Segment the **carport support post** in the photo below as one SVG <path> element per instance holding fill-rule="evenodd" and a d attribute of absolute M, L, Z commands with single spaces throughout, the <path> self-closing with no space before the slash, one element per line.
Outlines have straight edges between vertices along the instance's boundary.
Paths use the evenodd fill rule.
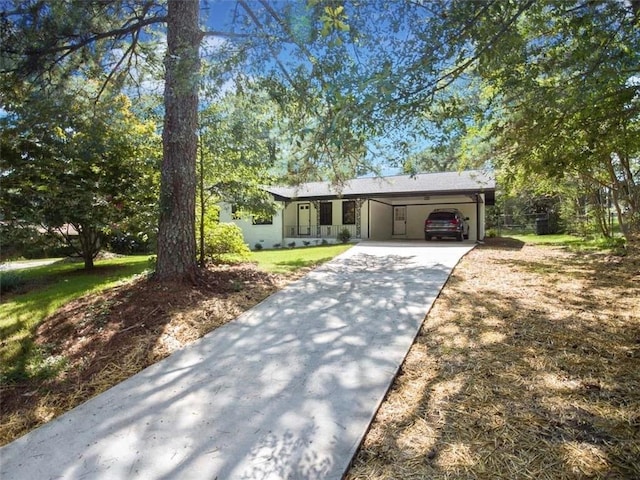
<path fill-rule="evenodd" d="M 481 220 L 480 213 L 480 202 L 481 198 L 479 193 L 477 193 L 476 196 L 476 242 L 480 242 L 482 240 L 480 237 L 480 230 L 481 232 L 480 224 Z"/>
<path fill-rule="evenodd" d="M 368 240 L 372 239 L 370 238 L 371 216 L 370 203 L 370 199 L 367 199 L 367 240 Z"/>

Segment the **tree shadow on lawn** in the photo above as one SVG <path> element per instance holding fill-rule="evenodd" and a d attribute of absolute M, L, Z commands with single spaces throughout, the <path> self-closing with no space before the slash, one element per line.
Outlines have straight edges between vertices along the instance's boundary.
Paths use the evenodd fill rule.
<path fill-rule="evenodd" d="M 606 263 L 590 261 L 575 256 L 527 258 L 527 252 L 514 259 L 505 259 L 498 249 L 488 265 L 472 252 L 464 259 L 466 268 L 455 272 L 435 304 L 365 440 L 346 479 L 371 478 L 535 478 L 546 479 L 579 478 L 640 478 L 640 314 L 629 309 L 633 285 L 625 282 L 621 289 L 617 282 L 598 276 L 609 268 Z M 548 282 L 548 269 L 560 272 L 555 282 Z M 591 300 L 581 304 L 579 291 L 591 295 Z M 575 282 L 570 298 L 565 284 Z M 558 264 L 566 266 L 570 273 L 564 275 Z M 482 269 L 490 268 L 490 278 L 482 274 Z M 604 304 L 604 311 L 588 311 Z M 525 269 L 524 284 L 518 270 Z"/>
<path fill-rule="evenodd" d="M 509 237 L 488 237 L 484 239 L 484 244 L 480 244 L 477 248 L 485 249 L 500 250 L 520 250 L 524 247 L 525 243 L 520 240 Z"/>

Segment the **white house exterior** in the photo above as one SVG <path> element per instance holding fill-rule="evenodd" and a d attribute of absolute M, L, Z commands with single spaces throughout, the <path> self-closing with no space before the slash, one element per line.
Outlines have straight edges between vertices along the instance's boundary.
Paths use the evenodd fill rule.
<path fill-rule="evenodd" d="M 485 234 L 485 207 L 495 202 L 495 181 L 492 175 L 479 171 L 453 172 L 352 179 L 339 189 L 327 182 L 306 183 L 295 187 L 266 187 L 281 207 L 269 224 L 255 225 L 251 218 L 234 218 L 231 205 L 222 203 L 220 217 L 221 222 L 235 222 L 242 230 L 247 244 L 253 249 L 258 242 L 265 248 L 284 246 L 292 242 L 299 246 L 318 244 L 324 240 L 335 244 L 339 232 L 345 228 L 349 230 L 352 239 L 390 240 L 397 239 L 413 240 L 424 239 L 424 222 L 430 212 L 438 208 L 458 208 L 470 221 L 469 239 L 473 241 L 483 240 Z"/>

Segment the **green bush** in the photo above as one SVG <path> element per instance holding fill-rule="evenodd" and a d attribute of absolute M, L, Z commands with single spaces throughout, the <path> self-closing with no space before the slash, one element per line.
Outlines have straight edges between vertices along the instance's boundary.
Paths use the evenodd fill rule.
<path fill-rule="evenodd" d="M 338 234 L 337 239 L 341 241 L 343 243 L 347 243 L 351 239 L 351 235 L 350 231 L 346 228 L 343 228 Z"/>
<path fill-rule="evenodd" d="M 249 258 L 250 250 L 244 241 L 241 229 L 237 225 L 230 223 L 220 223 L 214 225 L 209 228 L 205 235 L 205 255 L 215 263 L 233 263 L 240 262 Z"/>
<path fill-rule="evenodd" d="M 113 253 L 122 254 L 126 255 L 151 253 L 154 249 L 157 240 L 154 234 L 150 234 L 140 231 L 136 233 L 128 232 L 115 232 L 108 237 L 108 242 L 110 249 Z"/>
<path fill-rule="evenodd" d="M 0 223 L 0 238 L 2 238 L 2 247 L 0 250 L 0 260 L 13 260 L 22 258 L 29 259 L 65 256 L 69 255 L 72 251 L 60 237 L 41 233 L 33 225 L 13 224 L 4 224 Z"/>
<path fill-rule="evenodd" d="M 3 293 L 14 291 L 18 289 L 26 283 L 22 276 L 14 272 L 10 271 L 5 272 L 0 272 L 0 292 Z"/>

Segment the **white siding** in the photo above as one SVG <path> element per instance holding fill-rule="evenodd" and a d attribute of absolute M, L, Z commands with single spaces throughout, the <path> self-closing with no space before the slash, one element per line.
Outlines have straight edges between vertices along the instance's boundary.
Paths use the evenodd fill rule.
<path fill-rule="evenodd" d="M 424 240 L 424 222 L 431 211 L 437 208 L 458 208 L 469 220 L 469 239 L 477 242 L 478 222 L 480 222 L 480 240 L 485 238 L 485 212 L 484 195 L 481 195 L 482 199 L 477 217 L 476 204 L 469 196 L 460 196 L 434 197 L 392 198 L 364 200 L 361 205 L 360 216 L 361 225 L 360 229 L 361 239 L 388 240 L 395 238 L 405 238 L 411 240 Z M 283 245 L 294 240 L 300 245 L 305 239 L 313 245 L 320 242 L 320 238 L 328 236 L 329 229 L 333 238 L 342 224 L 342 199 L 333 199 L 332 204 L 332 226 L 318 226 L 318 214 L 315 203 L 311 201 L 294 201 L 282 203 L 282 207 L 274 217 L 272 225 L 253 225 L 250 218 L 238 220 L 231 219 L 231 204 L 221 204 L 220 218 L 221 222 L 233 222 L 242 229 L 246 243 L 253 249 L 256 243 L 260 243 L 266 248 L 272 248 L 277 244 Z M 393 205 L 405 205 L 407 210 L 406 236 L 393 236 Z M 310 222 L 312 226 L 309 236 L 298 236 L 298 206 L 302 202 L 310 205 Z M 321 233 L 318 237 L 318 227 Z"/>
<path fill-rule="evenodd" d="M 274 244 L 282 243 L 282 226 L 283 212 L 281 208 L 273 215 L 273 223 L 269 225 L 253 225 L 251 217 L 239 219 L 232 219 L 231 205 L 223 202 L 220 209 L 220 221 L 233 223 L 239 226 L 243 233 L 245 243 L 253 250 L 258 242 L 265 248 L 273 248 Z"/>

